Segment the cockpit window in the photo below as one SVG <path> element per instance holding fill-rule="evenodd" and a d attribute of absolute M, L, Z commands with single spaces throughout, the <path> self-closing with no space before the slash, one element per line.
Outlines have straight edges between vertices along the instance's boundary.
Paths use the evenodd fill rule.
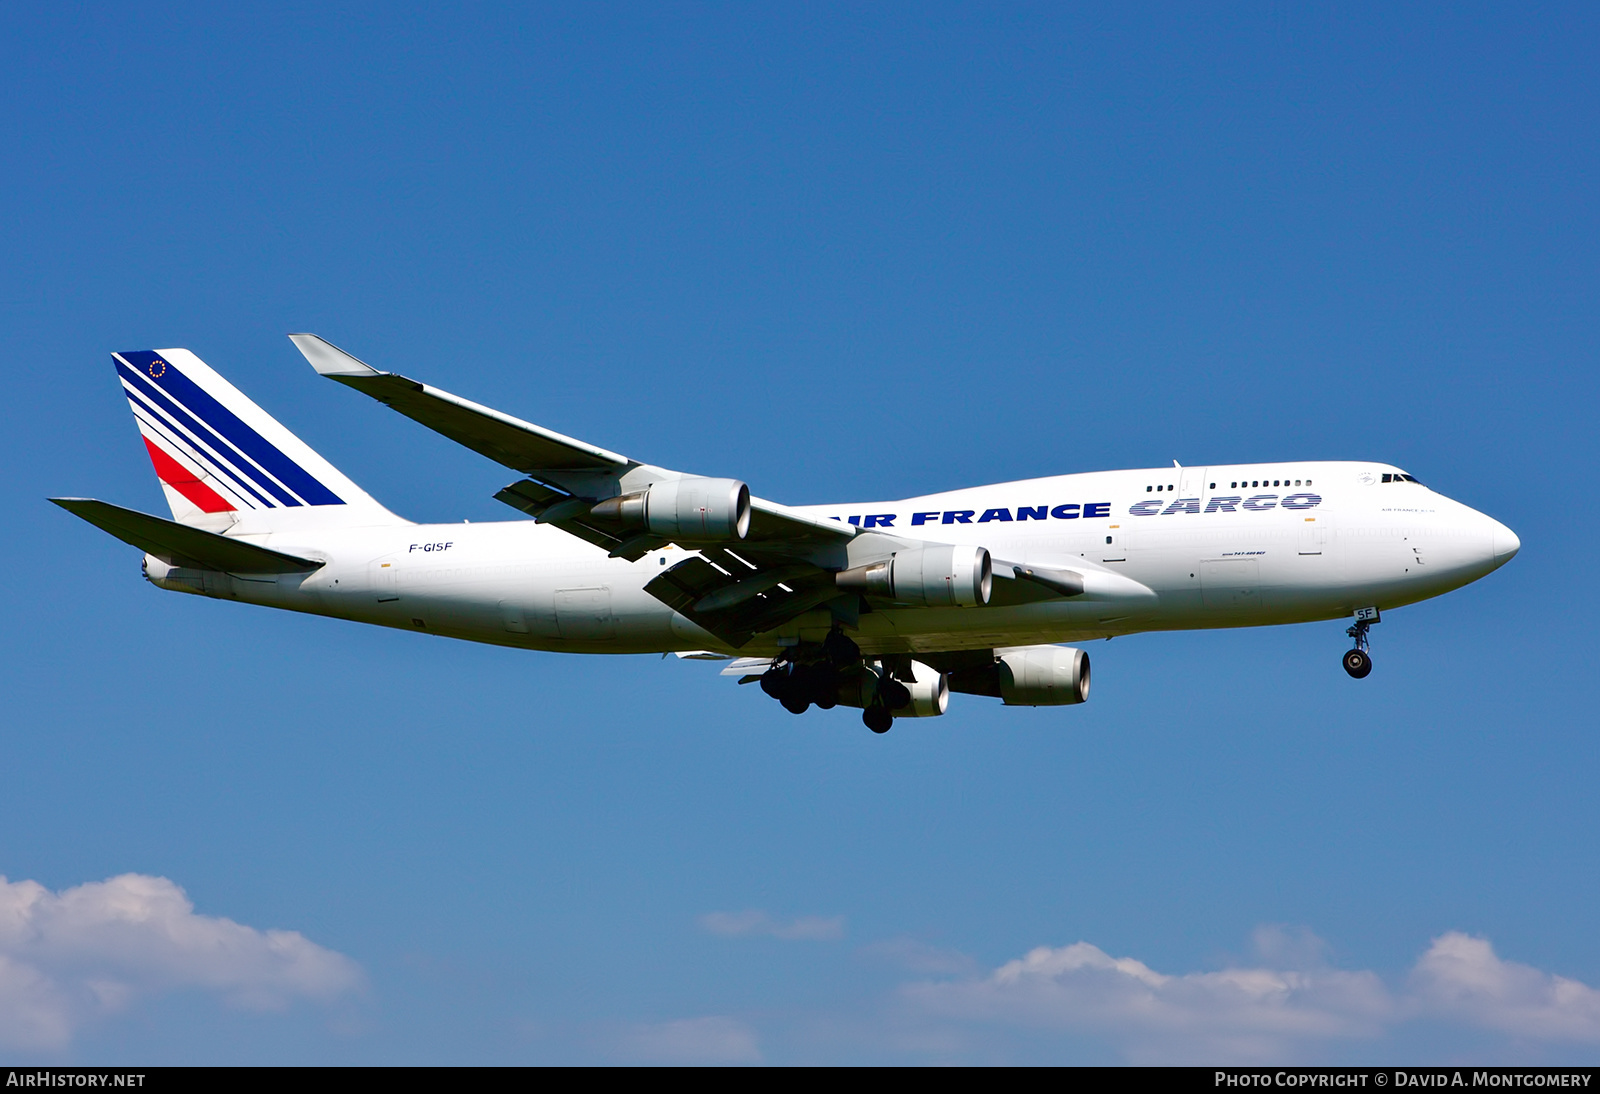
<path fill-rule="evenodd" d="M 1399 482 L 1408 482 L 1422 485 L 1418 480 L 1408 474 L 1402 473 L 1386 473 L 1382 475 L 1382 483 Z"/>

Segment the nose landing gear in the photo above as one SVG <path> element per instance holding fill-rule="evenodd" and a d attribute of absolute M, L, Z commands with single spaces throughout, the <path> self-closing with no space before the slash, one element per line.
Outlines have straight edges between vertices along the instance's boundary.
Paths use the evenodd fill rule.
<path fill-rule="evenodd" d="M 1343 655 L 1342 662 L 1344 669 L 1351 678 L 1360 679 L 1365 678 L 1372 671 L 1372 662 L 1368 632 L 1371 625 L 1381 621 L 1378 609 L 1373 607 L 1356 610 L 1356 624 L 1347 629 L 1347 634 L 1354 640 L 1354 647 Z"/>

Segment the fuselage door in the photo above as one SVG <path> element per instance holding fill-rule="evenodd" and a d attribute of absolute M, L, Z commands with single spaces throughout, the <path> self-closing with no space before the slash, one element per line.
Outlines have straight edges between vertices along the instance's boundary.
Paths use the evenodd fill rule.
<path fill-rule="evenodd" d="M 554 594 L 557 625 L 561 638 L 580 640 L 602 640 L 615 638 L 616 632 L 616 620 L 611 609 L 611 590 L 609 586 L 557 589 Z"/>
<path fill-rule="evenodd" d="M 1208 467 L 1181 468 L 1181 479 L 1177 498 L 1199 499 L 1203 504 L 1208 494 Z"/>
<path fill-rule="evenodd" d="M 1329 514 L 1322 511 L 1314 511 L 1301 518 L 1298 536 L 1298 555 L 1303 556 L 1323 556 L 1329 551 L 1332 528 Z"/>
<path fill-rule="evenodd" d="M 369 566 L 369 578 L 378 602 L 391 602 L 399 600 L 398 578 L 398 562 L 393 558 L 374 560 Z"/>
<path fill-rule="evenodd" d="M 1102 543 L 1096 545 L 1099 561 L 1111 563 L 1127 562 L 1131 545 L 1133 528 L 1131 520 L 1123 519 L 1109 525 L 1105 530 Z"/>
<path fill-rule="evenodd" d="M 525 612 L 522 606 L 514 600 L 500 600 L 498 604 L 503 628 L 508 633 L 526 634 L 530 632 Z"/>

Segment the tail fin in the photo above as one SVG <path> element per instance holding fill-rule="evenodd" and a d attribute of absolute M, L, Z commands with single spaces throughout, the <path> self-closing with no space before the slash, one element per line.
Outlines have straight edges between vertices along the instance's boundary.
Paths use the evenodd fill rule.
<path fill-rule="evenodd" d="M 264 531 L 291 524 L 298 527 L 403 523 L 187 349 L 113 353 L 115 366 L 176 522 L 219 532 L 239 523 Z"/>

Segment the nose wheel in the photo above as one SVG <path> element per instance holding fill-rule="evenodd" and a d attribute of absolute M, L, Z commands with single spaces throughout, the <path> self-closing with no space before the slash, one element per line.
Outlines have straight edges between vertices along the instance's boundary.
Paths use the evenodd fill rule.
<path fill-rule="evenodd" d="M 1369 675 L 1372 670 L 1372 662 L 1368 632 L 1371 625 L 1380 621 L 1378 609 L 1374 607 L 1361 609 L 1356 612 L 1356 623 L 1346 630 L 1355 646 L 1343 655 L 1342 662 L 1344 669 L 1351 678 L 1362 679 Z"/>

